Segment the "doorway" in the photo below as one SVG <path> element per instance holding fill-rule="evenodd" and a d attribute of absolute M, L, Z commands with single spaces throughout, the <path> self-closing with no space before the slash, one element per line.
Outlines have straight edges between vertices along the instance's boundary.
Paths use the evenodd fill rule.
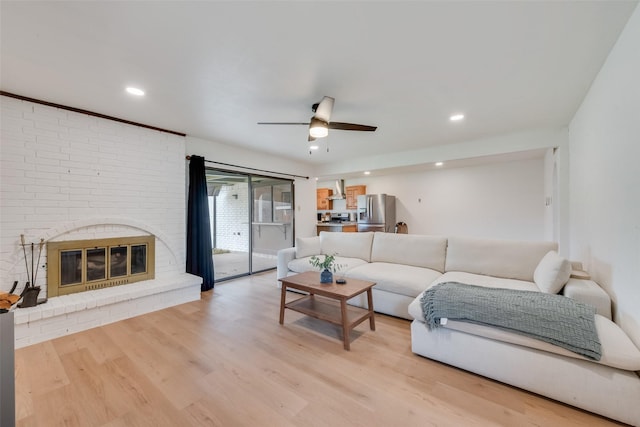
<path fill-rule="evenodd" d="M 208 189 L 214 266 L 214 278 L 216 282 L 275 268 L 277 264 L 277 250 L 293 246 L 293 181 L 290 180 L 209 168 L 206 172 Z"/>

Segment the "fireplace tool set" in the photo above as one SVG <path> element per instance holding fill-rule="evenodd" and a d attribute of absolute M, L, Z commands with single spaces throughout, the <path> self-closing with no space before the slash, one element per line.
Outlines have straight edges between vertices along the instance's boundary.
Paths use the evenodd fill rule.
<path fill-rule="evenodd" d="M 11 306 L 21 299 L 23 301 L 17 306 L 23 308 L 36 306 L 37 304 L 46 302 L 46 299 L 38 301 L 38 296 L 41 288 L 35 285 L 38 273 L 38 266 L 40 263 L 41 255 L 44 244 L 44 239 L 41 239 L 38 245 L 38 254 L 37 261 L 34 265 L 35 259 L 35 243 L 25 244 L 24 235 L 21 233 L 21 243 L 27 276 L 31 280 L 26 282 L 25 286 L 21 294 L 17 295 L 13 293 L 18 285 L 18 281 L 14 281 L 13 285 L 8 294 L 0 291 L 0 312 L 5 312 L 9 310 Z M 29 245 L 31 249 L 31 270 L 29 270 L 29 266 L 27 254 L 27 248 Z"/>

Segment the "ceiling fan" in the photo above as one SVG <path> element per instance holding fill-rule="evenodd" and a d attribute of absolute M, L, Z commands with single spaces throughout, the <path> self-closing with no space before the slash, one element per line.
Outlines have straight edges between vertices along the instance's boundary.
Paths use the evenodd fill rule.
<path fill-rule="evenodd" d="M 312 106 L 313 115 L 308 123 L 296 122 L 258 122 L 259 125 L 304 125 L 309 126 L 309 134 L 308 141 L 313 141 L 318 138 L 327 137 L 329 129 L 360 131 L 368 131 L 372 132 L 376 130 L 377 126 L 372 126 L 356 124 L 330 121 L 331 114 L 333 109 L 334 101 L 333 97 L 324 96 L 322 100 Z"/>

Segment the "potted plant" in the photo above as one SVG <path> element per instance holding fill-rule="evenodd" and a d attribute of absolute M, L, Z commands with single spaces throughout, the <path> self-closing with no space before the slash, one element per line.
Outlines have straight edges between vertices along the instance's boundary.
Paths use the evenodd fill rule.
<path fill-rule="evenodd" d="M 320 279 L 320 283 L 333 283 L 333 272 L 336 272 L 341 269 L 341 265 L 335 263 L 335 256 L 338 254 L 334 254 L 328 255 L 324 255 L 324 259 L 322 260 L 317 256 L 311 256 L 309 261 L 312 266 L 319 269 L 321 272 Z"/>

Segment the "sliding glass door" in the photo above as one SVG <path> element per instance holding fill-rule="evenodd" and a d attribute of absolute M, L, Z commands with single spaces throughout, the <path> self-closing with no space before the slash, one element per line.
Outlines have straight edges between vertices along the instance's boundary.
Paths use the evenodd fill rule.
<path fill-rule="evenodd" d="M 216 169 L 207 169 L 207 180 L 211 221 L 215 282 L 275 268 L 277 263 L 276 256 L 278 249 L 293 246 L 292 226 L 293 222 L 293 181 L 275 178 L 239 173 Z"/>
<path fill-rule="evenodd" d="M 250 228 L 248 223 L 249 211 L 247 200 L 249 200 L 249 177 L 245 175 L 217 170 L 207 169 L 207 182 L 211 223 L 214 270 L 214 279 L 217 281 L 248 274 L 250 270 Z"/>
<path fill-rule="evenodd" d="M 256 272 L 276 267 L 277 262 L 276 256 L 279 249 L 292 246 L 292 230 L 293 218 L 292 199 L 293 185 L 292 181 L 280 179 L 252 176 L 251 181 L 253 205 L 252 226 L 252 271 Z"/>

